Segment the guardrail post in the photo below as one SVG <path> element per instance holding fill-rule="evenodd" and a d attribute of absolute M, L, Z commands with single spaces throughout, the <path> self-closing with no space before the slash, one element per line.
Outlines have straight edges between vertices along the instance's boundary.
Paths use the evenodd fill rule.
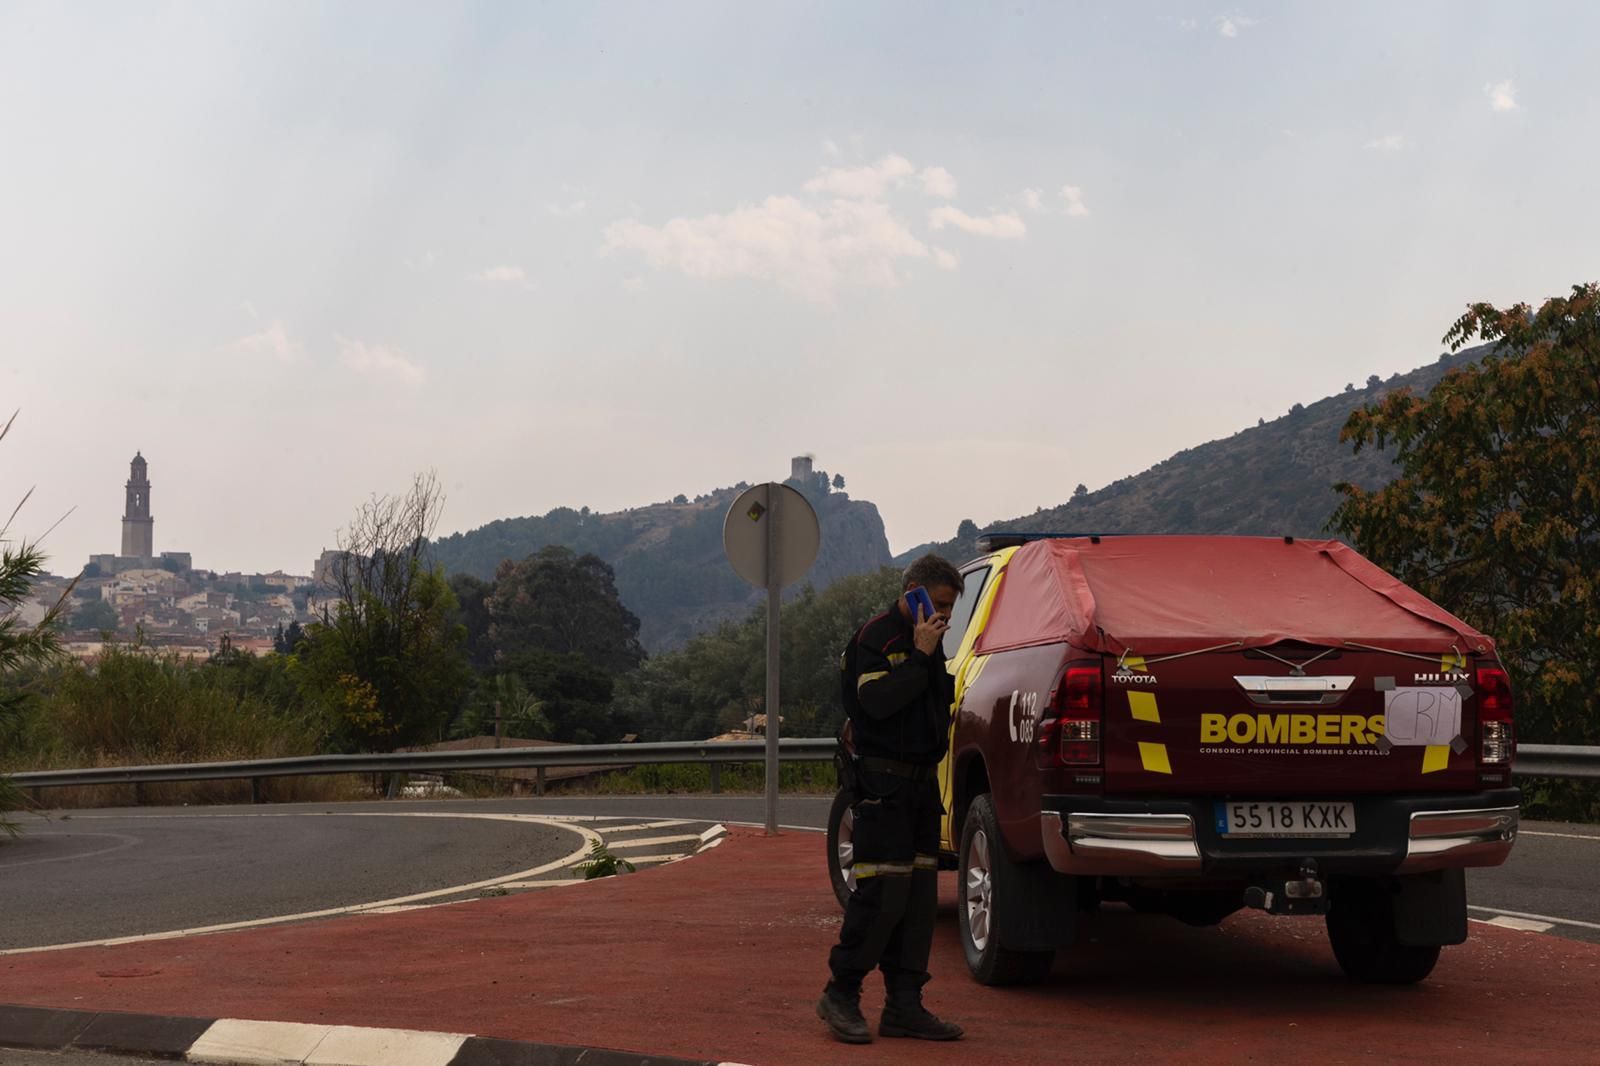
<path fill-rule="evenodd" d="M 720 794 L 722 790 L 721 787 L 721 772 L 722 764 L 717 762 L 713 762 L 709 764 L 710 779 L 710 791 L 714 794 Z"/>
<path fill-rule="evenodd" d="M 535 795 L 541 797 L 545 795 L 546 779 L 546 767 L 541 765 L 536 768 Z"/>
<path fill-rule="evenodd" d="M 134 802 L 134 806 L 141 806 L 145 805 L 145 791 L 143 782 L 135 782 L 133 786 Z"/>
<path fill-rule="evenodd" d="M 42 788 L 36 786 L 28 789 L 32 804 L 37 808 L 42 808 Z"/>
<path fill-rule="evenodd" d="M 260 804 L 265 802 L 263 794 L 263 779 L 259 777 L 250 778 L 251 800 L 252 804 Z"/>

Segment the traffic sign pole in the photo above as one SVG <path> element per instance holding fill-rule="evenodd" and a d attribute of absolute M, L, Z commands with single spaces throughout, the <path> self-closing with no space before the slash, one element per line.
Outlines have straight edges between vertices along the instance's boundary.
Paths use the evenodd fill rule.
<path fill-rule="evenodd" d="M 768 836 L 778 833 L 779 735 L 781 716 L 779 688 L 780 653 L 781 565 L 780 561 L 781 493 L 771 491 L 777 486 L 767 483 L 766 569 L 767 603 L 766 632 L 766 827 Z"/>

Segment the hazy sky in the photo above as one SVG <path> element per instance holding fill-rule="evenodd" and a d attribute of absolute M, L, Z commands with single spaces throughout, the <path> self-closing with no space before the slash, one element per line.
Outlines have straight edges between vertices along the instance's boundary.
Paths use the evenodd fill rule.
<path fill-rule="evenodd" d="M 361 500 L 436 467 L 449 495 L 441 533 L 563 505 L 609 510 L 787 474 L 789 456 L 807 451 L 881 508 L 893 549 L 952 534 L 957 522 L 1022 515 L 1343 387 L 1434 360 L 1442 333 L 1468 299 L 1533 300 L 1600 275 L 1600 215 L 1592 209 L 1600 155 L 1600 8 L 1588 4 L 989 5 L 869 4 L 0 4 L 0 406 L 22 413 L 0 452 L 0 501 L 39 487 L 12 531 L 36 535 L 75 506 L 47 541 L 57 572 L 119 547 L 123 484 L 135 449 L 150 461 L 156 550 L 190 550 L 201 567 L 304 572 Z"/>

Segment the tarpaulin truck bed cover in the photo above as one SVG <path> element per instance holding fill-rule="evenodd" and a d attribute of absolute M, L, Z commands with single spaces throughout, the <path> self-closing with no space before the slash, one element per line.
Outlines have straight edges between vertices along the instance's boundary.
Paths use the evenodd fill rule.
<path fill-rule="evenodd" d="M 1325 913 L 1336 956 L 1351 976 L 1371 981 L 1415 981 L 1429 973 L 1441 947 L 1466 937 L 1464 867 L 1504 862 L 1515 836 L 1519 795 L 1509 784 L 1514 742 L 1511 693 L 1491 639 L 1336 540 L 1204 536 L 1028 538 L 1001 544 L 963 568 L 967 587 L 953 613 L 946 648 L 956 680 L 950 754 L 941 770 L 947 810 L 945 845 L 963 880 L 962 932 L 969 962 L 980 981 L 1001 982 L 1035 976 L 1076 936 L 1076 914 L 1113 901 L 1207 925 L 1246 905 L 1277 913 Z M 835 829 L 847 829 L 848 796 L 840 796 Z M 835 887 L 849 888 L 836 850 Z"/>

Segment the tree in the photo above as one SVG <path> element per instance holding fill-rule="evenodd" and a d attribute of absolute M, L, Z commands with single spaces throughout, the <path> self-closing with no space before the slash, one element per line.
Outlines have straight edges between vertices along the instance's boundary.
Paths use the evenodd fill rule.
<path fill-rule="evenodd" d="M 351 526 L 339 536 L 339 551 L 330 576 L 337 598 L 332 616 L 309 627 L 304 683 L 331 709 L 330 740 L 337 748 L 388 750 L 437 738 L 458 708 L 471 678 L 461 646 L 465 628 L 451 619 L 457 605 L 441 571 L 427 564 L 423 554 L 443 502 L 434 475 L 419 475 L 405 496 L 376 497 L 360 508 Z"/>
<path fill-rule="evenodd" d="M 1073 491 L 1072 495 L 1072 499 L 1076 501 L 1084 499 L 1088 494 L 1087 486 L 1080 482 Z"/>
<path fill-rule="evenodd" d="M 1528 740 L 1590 744 L 1600 741 L 1600 700 L 1592 681 L 1600 670 L 1600 516 L 1600 287 L 1589 283 L 1544 303 L 1536 313 L 1523 303 L 1501 311 L 1486 303 L 1473 304 L 1444 337 L 1455 351 L 1477 336 L 1498 346 L 1478 363 L 1451 371 L 1424 397 L 1400 389 L 1350 415 L 1340 437 L 1355 447 L 1394 448 L 1401 473 L 1389 484 L 1372 492 L 1344 483 L 1334 521 L 1371 558 L 1496 639 L 1519 696 L 1519 733 Z"/>
<path fill-rule="evenodd" d="M 1381 386 L 1382 380 L 1378 375 L 1374 374 L 1368 377 L 1366 384 L 1366 389 L 1375 389 Z"/>
<path fill-rule="evenodd" d="M 955 539 L 965 546 L 973 545 L 976 541 L 980 534 L 979 528 L 973 520 L 965 519 L 958 524 Z"/>
<path fill-rule="evenodd" d="M 70 629 L 81 631 L 116 631 L 120 624 L 120 616 L 111 604 L 102 599 L 95 599 L 87 601 L 72 611 L 68 621 Z"/>
<path fill-rule="evenodd" d="M 462 625 L 465 631 L 464 648 L 472 668 L 483 671 L 493 663 L 494 649 L 490 634 L 491 619 L 486 602 L 493 586 L 468 574 L 457 573 L 450 576 L 449 585 L 457 603 L 454 621 Z"/>
<path fill-rule="evenodd" d="M 26 668 L 50 662 L 60 653 L 56 624 L 68 600 L 65 594 L 51 607 L 37 626 L 24 625 L 18 616 L 18 608 L 27 598 L 34 582 L 43 572 L 45 557 L 34 544 L 25 540 L 14 543 L 9 536 L 10 518 L 0 528 L 0 760 L 18 745 L 26 694 L 6 681 Z M 18 827 L 5 817 L 7 812 L 18 809 L 22 804 L 21 794 L 6 777 L 0 775 L 0 834 L 15 835 Z M 16 418 L 15 413 L 0 430 L 0 441 L 6 436 Z M 13 520 L 27 499 L 25 495 L 10 516 Z"/>
<path fill-rule="evenodd" d="M 1289 413 L 1291 416 L 1298 415 L 1304 412 L 1305 409 L 1303 404 L 1297 402 L 1291 406 Z"/>
<path fill-rule="evenodd" d="M 680 493 L 672 499 L 673 504 L 681 506 L 685 505 L 689 502 L 686 495 Z"/>
<path fill-rule="evenodd" d="M 595 554 L 579 555 L 564 547 L 550 546 L 518 562 L 506 561 L 498 568 L 493 588 L 485 602 L 491 619 L 490 634 L 498 656 L 507 657 L 538 649 L 557 654 L 579 654 L 613 677 L 634 669 L 645 657 L 638 639 L 640 621 L 619 601 L 613 569 Z"/>
<path fill-rule="evenodd" d="M 290 625 L 286 628 L 280 623 L 274 638 L 274 649 L 277 654 L 284 655 L 294 654 L 306 637 L 305 631 L 298 621 L 291 621 Z"/>
<path fill-rule="evenodd" d="M 86 564 L 81 572 L 80 577 L 93 579 L 102 576 L 102 569 L 99 564 L 91 561 L 90 563 Z"/>
<path fill-rule="evenodd" d="M 846 488 L 846 483 L 842 474 L 835 474 L 832 480 L 832 488 L 837 491 L 842 491 Z"/>

